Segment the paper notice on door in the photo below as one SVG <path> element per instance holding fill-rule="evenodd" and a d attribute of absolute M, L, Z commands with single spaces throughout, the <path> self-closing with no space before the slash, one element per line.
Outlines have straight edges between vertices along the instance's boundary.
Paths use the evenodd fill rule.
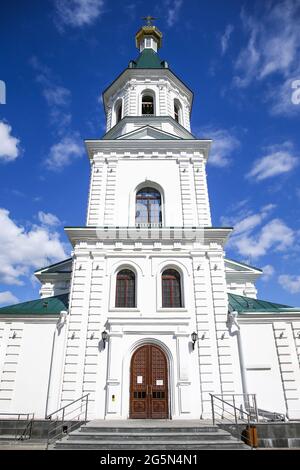
<path fill-rule="evenodd" d="M 163 380 L 156 380 L 156 386 L 163 386 L 164 383 Z"/>
<path fill-rule="evenodd" d="M 143 376 L 137 376 L 137 384 L 142 384 L 143 382 Z"/>

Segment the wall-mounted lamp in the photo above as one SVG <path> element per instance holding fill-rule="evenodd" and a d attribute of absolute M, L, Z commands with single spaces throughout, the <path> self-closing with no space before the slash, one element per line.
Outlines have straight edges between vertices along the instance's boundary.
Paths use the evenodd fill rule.
<path fill-rule="evenodd" d="M 298 339 L 300 339 L 300 330 L 297 335 Z"/>
<path fill-rule="evenodd" d="M 71 336 L 72 341 L 74 338 L 75 340 L 75 332 L 73 332 Z"/>
<path fill-rule="evenodd" d="M 192 347 L 193 351 L 195 348 L 195 344 L 198 339 L 198 336 L 196 332 L 194 332 L 191 334 L 192 342 L 193 342 Z"/>
<path fill-rule="evenodd" d="M 281 332 L 279 336 L 280 339 L 282 339 L 284 335 L 284 332 Z"/>
<path fill-rule="evenodd" d="M 204 332 L 201 337 L 201 341 L 202 340 L 206 339 L 206 333 Z"/>
<path fill-rule="evenodd" d="M 14 331 L 12 335 L 12 339 L 15 339 L 17 335 L 15 331 Z"/>
<path fill-rule="evenodd" d="M 94 340 L 94 332 L 92 332 L 90 336 L 91 341 L 93 338 Z"/>
<path fill-rule="evenodd" d="M 214 267 L 215 272 L 218 268 L 218 265 L 216 263 L 214 266 Z"/>
<path fill-rule="evenodd" d="M 221 336 L 221 340 L 224 340 L 225 338 L 226 334 L 224 331 Z"/>
<path fill-rule="evenodd" d="M 108 334 L 106 330 L 104 330 L 101 334 L 103 345 L 103 349 L 105 349 L 105 346 L 108 339 Z"/>

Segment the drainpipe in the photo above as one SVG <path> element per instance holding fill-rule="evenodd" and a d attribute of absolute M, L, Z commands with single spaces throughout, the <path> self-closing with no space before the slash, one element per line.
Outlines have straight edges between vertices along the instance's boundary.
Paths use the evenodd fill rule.
<path fill-rule="evenodd" d="M 53 388 L 52 384 L 53 368 L 53 363 L 55 351 L 57 340 L 57 336 L 60 334 L 61 330 L 65 324 L 66 320 L 66 317 L 68 312 L 64 310 L 60 311 L 60 315 L 55 328 L 53 335 L 52 346 L 50 362 L 49 375 L 47 391 L 46 402 L 45 412 L 45 416 L 46 418 L 49 413 L 48 406 L 49 406 L 49 402 L 52 397 L 51 393 Z"/>
<path fill-rule="evenodd" d="M 238 312 L 236 311 L 230 311 L 232 312 L 228 312 L 229 328 L 232 335 L 236 335 L 239 355 L 241 378 L 243 393 L 248 396 L 248 391 L 246 375 L 246 370 L 242 342 L 240 330 L 240 326 L 238 323 L 237 318 Z M 232 330 L 235 326 L 234 331 L 232 331 Z"/>

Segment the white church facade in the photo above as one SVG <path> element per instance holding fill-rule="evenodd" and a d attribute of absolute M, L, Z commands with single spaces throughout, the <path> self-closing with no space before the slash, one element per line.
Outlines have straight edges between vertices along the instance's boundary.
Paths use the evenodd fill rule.
<path fill-rule="evenodd" d="M 140 53 L 102 94 L 108 127 L 102 139 L 85 141 L 91 168 L 86 226 L 64 228 L 74 249 L 71 258 L 39 270 L 35 273 L 41 284 L 41 299 L 0 308 L 0 413 L 35 413 L 35 418 L 41 418 L 89 392 L 88 419 L 211 419 L 211 394 L 256 394 L 259 409 L 284 414 L 288 420 L 300 419 L 300 309 L 257 299 L 256 281 L 262 272 L 257 268 L 226 258 L 224 248 L 233 228 L 212 226 L 206 175 L 206 165 L 212 141 L 197 139 L 191 134 L 190 119 L 193 93 L 157 55 L 163 36 L 154 25 L 141 27 L 135 38 Z"/>

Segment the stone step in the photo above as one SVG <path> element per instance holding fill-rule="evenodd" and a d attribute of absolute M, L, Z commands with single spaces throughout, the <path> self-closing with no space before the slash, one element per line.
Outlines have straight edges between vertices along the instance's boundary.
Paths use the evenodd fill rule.
<path fill-rule="evenodd" d="M 121 426 L 115 427 L 111 426 L 100 426 L 84 425 L 80 427 L 82 432 L 93 433 L 97 433 L 99 432 L 104 433 L 108 432 L 113 433 L 118 433 L 122 432 L 131 433 L 155 433 L 174 432 L 184 434 L 189 434 L 203 432 L 217 432 L 219 428 L 216 426 L 209 426 L 187 427 L 171 427 L 173 426 L 167 427 L 156 426 L 150 427 L 143 427 Z"/>
<path fill-rule="evenodd" d="M 213 440 L 229 440 L 231 437 L 229 433 L 223 431 L 211 432 L 198 432 L 184 434 L 180 432 L 169 432 L 169 430 L 165 430 L 165 432 L 148 432 L 145 429 L 143 433 L 132 432 L 128 433 L 124 432 L 113 433 L 109 432 L 95 432 L 91 433 L 86 431 L 82 432 L 81 430 L 70 433 L 69 440 L 94 440 L 92 441 L 98 440 L 117 441 L 119 442 L 132 440 L 139 441 L 157 441 L 162 440 L 180 441 L 184 440 L 187 441 L 206 440 L 204 441 Z"/>
<path fill-rule="evenodd" d="M 199 440 L 194 442 L 182 440 L 183 441 L 161 441 L 163 440 L 155 441 L 133 441 L 119 442 L 106 440 L 96 441 L 81 440 L 75 441 L 66 440 L 58 441 L 55 446 L 55 450 L 132 450 L 177 450 L 224 449 L 224 450 L 231 449 L 250 449 L 241 442 L 232 439 L 227 441 L 212 440 L 210 441 Z"/>
<path fill-rule="evenodd" d="M 20 434 L 17 434 L 17 436 L 14 434 L 4 434 L 0 435 L 0 442 L 3 441 L 11 441 L 18 440 L 18 439 L 20 436 Z"/>

